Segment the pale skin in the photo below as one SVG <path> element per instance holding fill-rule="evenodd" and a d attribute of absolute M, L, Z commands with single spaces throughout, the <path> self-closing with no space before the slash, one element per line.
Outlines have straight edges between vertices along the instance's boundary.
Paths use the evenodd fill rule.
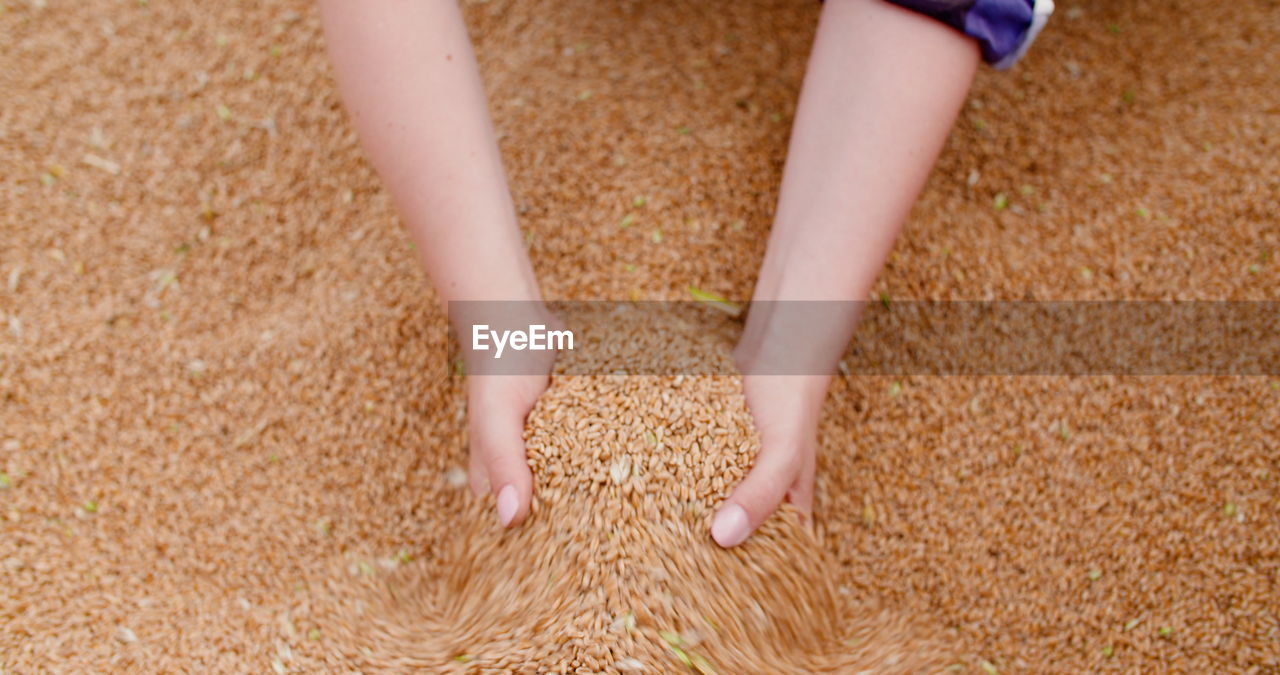
<path fill-rule="evenodd" d="M 808 518 L 812 510 L 818 422 L 831 376 L 751 375 L 753 365 L 784 349 L 778 337 L 788 331 L 760 300 L 865 300 L 944 142 L 971 83 L 981 55 L 975 42 L 935 21 L 878 0 L 826 0 L 799 100 L 773 226 L 753 297 L 746 329 L 734 355 L 743 373 L 746 398 L 763 445 L 753 467 L 718 510 L 710 536 L 725 548 L 741 544 L 786 499 Z M 542 300 L 519 232 L 476 61 L 457 5 L 449 0 L 320 0 L 324 29 L 341 93 L 367 154 L 389 190 L 441 300 Z M 525 419 L 549 380 L 544 376 L 471 376 L 467 381 L 471 487 L 478 495 L 494 493 L 501 524 L 514 527 L 528 516 L 533 483 L 521 434 Z M 829 374 L 851 339 L 857 317 L 852 311 L 822 334 L 811 337 L 804 346 Z"/>

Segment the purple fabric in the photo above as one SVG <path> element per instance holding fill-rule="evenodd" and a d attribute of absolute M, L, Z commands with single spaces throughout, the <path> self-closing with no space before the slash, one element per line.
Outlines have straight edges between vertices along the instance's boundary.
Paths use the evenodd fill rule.
<path fill-rule="evenodd" d="M 963 32 L 979 41 L 982 48 L 984 60 L 990 63 L 997 63 L 1017 51 L 1032 24 L 1034 0 L 977 0 L 965 16 Z"/>
<path fill-rule="evenodd" d="M 892 3 L 934 18 L 976 39 L 980 44 L 984 60 L 989 63 L 996 64 L 1016 53 L 1026 37 L 1033 20 L 1034 0 L 888 0 Z"/>
<path fill-rule="evenodd" d="M 965 15 L 977 0 L 888 0 L 892 3 L 936 19 L 962 32 L 964 31 Z"/>

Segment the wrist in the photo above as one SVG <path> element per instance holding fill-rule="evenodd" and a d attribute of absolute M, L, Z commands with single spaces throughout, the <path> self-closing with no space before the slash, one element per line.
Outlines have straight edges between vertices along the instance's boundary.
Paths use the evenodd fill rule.
<path fill-rule="evenodd" d="M 550 371 L 563 339 L 561 332 L 565 330 L 565 323 L 552 312 L 541 299 L 526 301 L 486 300 L 457 300 L 447 303 L 448 319 L 467 373 L 473 375 L 546 376 Z"/>
<path fill-rule="evenodd" d="M 864 303 L 856 301 L 766 301 L 754 300 L 750 306 L 746 326 L 733 355 L 740 372 L 745 375 L 811 376 L 829 378 L 835 371 L 837 364 L 846 351 Z"/>

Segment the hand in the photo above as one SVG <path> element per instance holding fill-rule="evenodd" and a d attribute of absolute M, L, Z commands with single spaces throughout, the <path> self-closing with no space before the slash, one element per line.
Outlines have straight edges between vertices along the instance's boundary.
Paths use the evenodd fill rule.
<path fill-rule="evenodd" d="M 393 196 L 401 218 L 416 243 L 419 257 L 435 286 L 439 301 L 507 301 L 533 309 L 541 298 L 509 191 L 478 68 L 462 15 L 457 2 L 350 2 L 346 0 L 321 0 L 320 6 L 326 39 L 344 101 L 367 154 Z M 549 366 L 541 376 L 467 376 L 471 486 L 478 495 L 496 491 L 499 519 L 506 527 L 522 522 L 529 512 L 532 486 L 522 435 L 525 418 L 548 383 Z M 475 362 L 467 362 L 467 373 L 476 373 Z M 499 318 L 515 321 L 518 317 L 503 313 Z"/>
<path fill-rule="evenodd" d="M 752 470 L 719 509 L 712 527 L 712 538 L 727 548 L 743 542 L 787 497 L 808 517 L 812 507 L 817 425 L 830 376 L 762 376 L 751 373 L 832 373 L 853 332 L 859 310 L 855 301 L 866 297 L 951 128 L 976 70 L 981 52 L 973 40 L 929 18 L 886 3 L 831 2 L 824 5 L 795 116 L 773 227 L 754 291 L 743 339 L 736 351 L 748 404 L 763 443 Z M 821 314 L 825 325 L 817 327 L 795 322 L 793 316 L 814 317 L 802 307 L 774 301 L 832 301 Z M 742 367 L 758 361 L 765 368 Z"/>
<path fill-rule="evenodd" d="M 729 548 L 742 543 L 775 511 L 785 498 L 800 510 L 806 522 L 811 519 L 816 461 L 816 430 L 830 378 L 826 376 L 745 375 L 743 379 L 744 393 L 762 444 L 751 470 L 721 506 L 714 519 L 711 532 L 713 538 L 721 547 Z"/>
<path fill-rule="evenodd" d="M 477 498 L 491 492 L 497 495 L 497 510 L 500 523 L 506 528 L 520 524 L 528 516 L 532 493 L 532 476 L 527 461 L 523 432 L 526 419 L 539 397 L 548 388 L 548 375 L 488 375 L 467 377 L 467 394 L 470 485 Z"/>

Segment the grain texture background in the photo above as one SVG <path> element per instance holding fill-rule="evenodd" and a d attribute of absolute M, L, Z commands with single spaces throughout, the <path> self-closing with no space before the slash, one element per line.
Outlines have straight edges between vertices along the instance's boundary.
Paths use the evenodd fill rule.
<path fill-rule="evenodd" d="M 0 663 L 6 670 L 295 671 L 359 667 L 336 625 L 353 591 L 440 555 L 472 505 L 455 477 L 464 465 L 460 381 L 445 377 L 445 321 L 339 107 L 310 3 L 2 0 L 0 14 L 0 549 Z M 1196 671 L 1265 672 L 1280 667 L 1280 389 L 1277 378 L 850 377 L 836 381 L 822 423 L 817 532 L 844 601 L 934 623 L 966 672 Z M 1027 61 L 1009 73 L 983 72 L 876 291 L 895 299 L 1280 299 L 1279 7 L 1272 2 L 1065 1 Z M 533 261 L 549 298 L 682 299 L 689 284 L 727 296 L 747 296 L 762 251 L 817 3 L 523 2 L 466 3 Z"/>

